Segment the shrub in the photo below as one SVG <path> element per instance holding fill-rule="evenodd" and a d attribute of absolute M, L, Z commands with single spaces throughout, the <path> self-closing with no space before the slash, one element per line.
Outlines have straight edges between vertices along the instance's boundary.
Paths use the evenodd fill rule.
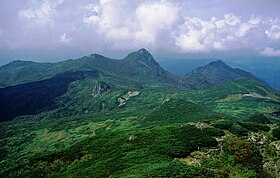
<path fill-rule="evenodd" d="M 243 122 L 242 122 L 238 124 L 250 131 L 258 132 L 259 131 L 269 131 L 270 129 L 270 127 L 266 125 L 253 123 Z"/>
<path fill-rule="evenodd" d="M 224 136 L 225 134 L 223 130 L 218 128 L 212 127 L 206 127 L 208 128 L 204 128 L 203 131 L 207 133 L 208 135 L 213 136 Z"/>
<path fill-rule="evenodd" d="M 229 130 L 231 133 L 236 134 L 240 136 L 243 136 L 248 134 L 248 130 L 238 125 L 232 125 Z"/>
<path fill-rule="evenodd" d="M 251 116 L 248 120 L 250 122 L 252 122 L 260 124 L 271 124 L 271 121 L 263 114 L 259 114 Z"/>
<path fill-rule="evenodd" d="M 273 129 L 272 132 L 273 137 L 277 139 L 278 140 L 280 140 L 280 127 Z"/>
<path fill-rule="evenodd" d="M 195 126 L 185 125 L 187 126 L 173 127 L 167 127 L 167 130 L 160 131 L 163 133 L 167 133 L 163 136 L 157 137 L 157 142 L 155 145 L 154 149 L 158 149 L 157 151 L 161 152 L 162 154 L 166 154 L 171 157 L 184 157 L 188 155 L 193 151 L 197 150 L 198 148 L 209 147 L 217 146 L 217 141 L 212 137 L 202 130 L 195 127 Z"/>
<path fill-rule="evenodd" d="M 220 121 L 213 123 L 212 126 L 217 128 L 225 130 L 230 130 L 228 129 L 232 126 L 233 122 L 229 121 Z"/>
<path fill-rule="evenodd" d="M 234 156 L 234 160 L 238 163 L 239 163 L 246 165 L 250 165 L 248 166 L 257 168 L 261 166 L 262 157 L 257 149 L 253 144 L 241 139 L 237 138 L 229 138 L 227 139 L 226 139 L 224 144 L 223 145 L 223 150 L 228 154 Z"/>

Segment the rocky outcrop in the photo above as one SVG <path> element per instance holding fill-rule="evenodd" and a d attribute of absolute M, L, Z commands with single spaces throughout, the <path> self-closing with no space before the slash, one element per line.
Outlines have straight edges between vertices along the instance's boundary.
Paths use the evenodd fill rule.
<path fill-rule="evenodd" d="M 92 95 L 93 97 L 97 97 L 102 95 L 103 93 L 111 91 L 111 87 L 106 83 L 104 82 L 100 82 L 93 88 L 91 96 Z"/>
<path fill-rule="evenodd" d="M 132 97 L 138 96 L 140 93 L 139 91 L 130 91 L 120 97 L 118 99 L 119 106 L 118 104 L 119 108 L 120 107 L 126 104 L 126 100 L 127 101 Z"/>

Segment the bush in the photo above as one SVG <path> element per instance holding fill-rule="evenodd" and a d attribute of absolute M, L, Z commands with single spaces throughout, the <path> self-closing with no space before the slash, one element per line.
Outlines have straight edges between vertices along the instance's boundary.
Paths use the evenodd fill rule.
<path fill-rule="evenodd" d="M 146 121 L 150 122 L 154 122 L 163 124 L 192 122 L 194 121 L 212 119 L 219 117 L 219 115 L 206 107 L 202 105 L 196 104 L 185 100 L 179 99 L 170 99 L 170 100 L 163 103 L 159 108 L 155 110 L 147 117 Z"/>
<path fill-rule="evenodd" d="M 238 125 L 232 125 L 229 130 L 231 133 L 236 134 L 240 136 L 244 136 L 248 134 L 248 130 Z"/>
<path fill-rule="evenodd" d="M 271 124 L 271 121 L 263 114 L 259 114 L 251 116 L 248 120 L 250 122 L 252 122 L 260 124 Z"/>
<path fill-rule="evenodd" d="M 224 147 L 224 151 L 229 154 L 234 156 L 235 160 L 238 162 L 246 162 L 252 159 L 254 153 L 253 150 L 252 146 L 247 142 L 243 140 L 237 139 L 231 139 L 227 140 L 223 146 Z"/>
<path fill-rule="evenodd" d="M 228 154 L 234 156 L 234 160 L 238 163 L 244 164 L 245 165 L 249 165 L 252 167 L 260 167 L 261 165 L 262 157 L 256 147 L 250 143 L 244 140 L 242 140 L 238 138 L 228 138 L 225 142 L 223 146 L 223 150 Z"/>
<path fill-rule="evenodd" d="M 203 131 L 207 133 L 208 135 L 213 136 L 224 136 L 225 134 L 223 130 L 218 128 L 212 127 L 206 127 L 208 128 L 204 128 Z"/>
<path fill-rule="evenodd" d="M 156 143 L 154 147 L 154 149 L 158 149 L 155 151 L 162 153 L 162 154 L 166 154 L 171 157 L 183 157 L 187 156 L 193 151 L 195 151 L 199 149 L 197 148 L 210 147 L 217 146 L 217 141 L 212 137 L 202 130 L 195 127 L 196 126 L 185 125 L 187 126 L 173 127 L 167 127 L 167 130 L 161 130 L 160 132 L 164 134 L 164 135 L 156 138 Z"/>
<path fill-rule="evenodd" d="M 233 123 L 234 122 L 228 121 L 219 121 L 212 124 L 213 127 L 225 130 L 229 130 Z"/>
<path fill-rule="evenodd" d="M 264 131 L 268 132 L 270 129 L 270 127 L 266 125 L 261 124 L 249 123 L 245 122 L 242 122 L 238 124 L 250 131 L 258 132 L 259 131 Z"/>
<path fill-rule="evenodd" d="M 277 139 L 278 140 L 280 140 L 280 127 L 273 129 L 272 132 L 273 137 Z"/>

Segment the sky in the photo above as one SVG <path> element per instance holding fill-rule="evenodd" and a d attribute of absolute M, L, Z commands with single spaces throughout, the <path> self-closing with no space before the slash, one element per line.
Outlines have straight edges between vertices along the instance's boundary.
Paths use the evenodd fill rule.
<path fill-rule="evenodd" d="M 93 53 L 99 53 L 112 58 L 122 58 L 129 52 L 134 51 L 140 48 L 145 48 L 159 58 L 170 58 L 199 57 L 204 58 L 244 56 L 280 57 L 280 0 L 160 0 L 42 0 L 0 0 L 0 65 L 13 60 L 54 61 L 75 58 Z"/>

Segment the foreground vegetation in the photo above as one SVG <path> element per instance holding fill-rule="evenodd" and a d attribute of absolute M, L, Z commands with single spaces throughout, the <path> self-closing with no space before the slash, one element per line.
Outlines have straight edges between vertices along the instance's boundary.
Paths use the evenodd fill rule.
<path fill-rule="evenodd" d="M 279 177 L 279 162 L 280 147 L 279 134 L 279 119 L 272 114 L 280 107 L 272 102 L 267 102 L 257 106 L 254 98 L 247 98 L 231 101 L 220 101 L 229 96 L 222 93 L 231 91 L 216 92 L 217 88 L 201 91 L 189 91 L 164 87 L 157 86 L 139 90 L 139 95 L 129 98 L 123 106 L 118 106 L 118 103 L 107 100 L 104 108 L 96 108 L 92 111 L 85 112 L 81 107 L 73 106 L 73 111 L 84 114 L 73 114 L 68 116 L 63 113 L 69 110 L 60 110 L 60 116 L 57 111 L 50 111 L 29 117 L 21 118 L 1 124 L 1 177 L 121 177 L 174 177 L 178 176 L 187 177 Z M 126 92 L 111 92 L 99 97 L 99 101 L 109 96 L 115 101 Z M 225 84 L 231 89 L 240 86 L 242 81 Z M 244 88 L 234 92 L 249 93 Z M 248 112 L 241 107 L 252 106 Z M 232 107 L 237 105 L 240 107 L 232 111 Z M 256 115 L 254 111 L 266 111 Z M 221 103 L 228 108 L 220 108 Z M 250 111 L 251 116 L 244 117 Z M 205 100 L 211 92 L 212 96 Z M 207 106 L 201 103 L 208 103 Z"/>

